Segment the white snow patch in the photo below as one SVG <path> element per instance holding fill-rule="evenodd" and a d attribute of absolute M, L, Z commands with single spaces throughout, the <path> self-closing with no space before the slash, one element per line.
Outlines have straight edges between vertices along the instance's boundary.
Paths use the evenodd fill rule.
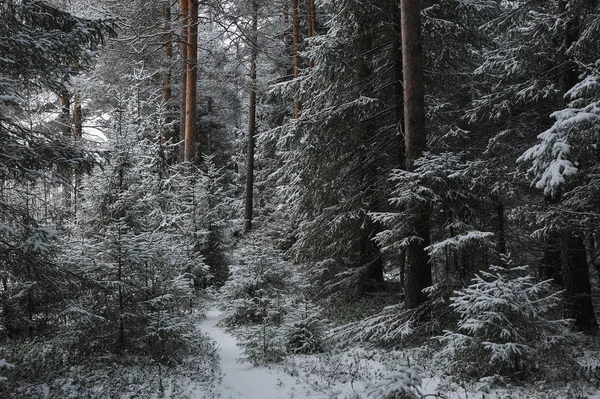
<path fill-rule="evenodd" d="M 217 342 L 221 359 L 221 366 L 223 374 L 222 386 L 220 391 L 222 399 L 286 399 L 290 398 L 299 399 L 317 399 L 326 398 L 295 378 L 278 369 L 277 365 L 271 367 L 255 367 L 248 363 L 241 363 L 237 360 L 243 357 L 242 351 L 238 346 L 235 338 L 217 326 L 221 312 L 214 309 L 207 312 L 206 318 L 201 324 L 201 329 Z M 202 399 L 205 397 L 199 394 L 196 399 Z"/>

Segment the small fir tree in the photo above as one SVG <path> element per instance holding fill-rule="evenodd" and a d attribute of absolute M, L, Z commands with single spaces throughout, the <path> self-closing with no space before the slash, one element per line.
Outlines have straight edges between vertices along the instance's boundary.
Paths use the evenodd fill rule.
<path fill-rule="evenodd" d="M 561 292 L 553 291 L 549 280 L 536 282 L 526 266 L 515 267 L 506 258 L 504 266 L 491 266 L 488 271 L 482 271 L 474 277 L 471 285 L 455 292 L 450 305 L 459 314 L 458 331 L 445 331 L 443 336 L 437 337 L 444 346 L 439 354 L 440 358 L 449 359 L 451 372 L 476 377 L 495 375 L 506 375 L 525 374 L 539 368 L 544 364 L 548 365 L 566 353 L 565 344 L 576 336 L 570 331 L 571 320 L 552 317 L 552 312 L 561 304 Z"/>

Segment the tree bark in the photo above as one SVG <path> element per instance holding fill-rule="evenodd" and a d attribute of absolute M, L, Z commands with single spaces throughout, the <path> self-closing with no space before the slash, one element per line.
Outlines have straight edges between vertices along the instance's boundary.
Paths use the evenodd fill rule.
<path fill-rule="evenodd" d="M 256 127 L 256 60 L 258 55 L 257 38 L 258 31 L 257 30 L 258 8 L 256 0 L 252 0 L 252 31 L 251 36 L 252 40 L 251 47 L 250 70 L 250 87 L 249 110 L 248 144 L 247 153 L 247 166 L 245 196 L 245 232 L 249 232 L 252 228 L 253 210 L 253 194 L 254 172 L 254 158 Z"/>
<path fill-rule="evenodd" d="M 420 157 L 427 148 L 425 122 L 424 86 L 423 77 L 423 53 L 421 37 L 420 0 L 400 0 L 401 12 L 402 50 L 404 95 L 405 143 L 406 169 L 413 172 L 414 161 Z M 414 238 L 409 248 L 409 257 L 405 271 L 405 301 L 407 309 L 413 309 L 425 302 L 426 297 L 422 290 L 431 285 L 432 280 L 428 254 L 424 249 L 429 243 L 429 211 L 425 208 L 415 209 L 414 222 Z"/>
<path fill-rule="evenodd" d="M 496 231 L 497 229 L 498 251 L 499 253 L 504 254 L 507 252 L 506 243 L 505 220 L 505 211 L 504 204 L 498 203 L 496 204 L 497 222 L 497 226 Z"/>
<path fill-rule="evenodd" d="M 82 137 L 82 119 L 81 96 L 79 92 L 74 93 L 74 103 L 73 122 L 74 128 L 73 133 L 73 137 L 75 141 L 79 141 Z"/>
<path fill-rule="evenodd" d="M 366 279 L 363 283 L 363 287 L 372 292 L 382 288 L 384 281 L 384 267 L 383 256 L 379 246 L 372 240 L 381 230 L 382 226 L 371 219 L 370 212 L 381 212 L 379 197 L 380 192 L 378 185 L 380 172 L 378 168 L 382 161 L 378 155 L 374 158 L 363 152 L 360 156 L 362 168 L 365 172 L 365 181 L 369 182 L 364 191 L 363 203 L 367 204 L 365 212 L 361 212 L 359 251 L 362 265 L 367 265 Z M 355 44 L 362 55 L 357 61 L 357 79 L 359 83 L 361 97 L 374 97 L 372 60 L 370 54 L 373 49 L 374 30 L 367 26 L 363 30 L 361 40 Z M 360 140 L 357 144 L 368 147 L 372 137 L 372 131 L 376 130 L 373 119 L 364 122 L 359 136 Z"/>
<path fill-rule="evenodd" d="M 394 18 L 395 37 L 394 38 L 394 75 L 395 83 L 394 87 L 395 111 L 395 116 L 397 127 L 397 134 L 398 156 L 397 160 L 399 165 L 405 165 L 406 162 L 404 153 L 405 149 L 405 143 L 403 131 L 404 118 L 403 83 L 402 49 L 401 17 L 400 7 L 395 7 Z"/>
<path fill-rule="evenodd" d="M 170 130 L 166 127 L 171 121 L 171 97 L 172 93 L 171 84 L 171 62 L 173 53 L 172 48 L 171 17 L 170 0 L 165 0 L 163 6 L 163 16 L 164 20 L 163 31 L 163 42 L 165 58 L 165 63 L 162 80 L 162 96 L 164 104 L 163 125 L 163 130 L 161 136 L 161 141 L 164 143 L 168 142 L 171 138 Z"/>
<path fill-rule="evenodd" d="M 68 92 L 64 92 L 60 94 L 61 110 L 58 120 L 60 124 L 60 128 L 62 131 L 63 136 L 67 137 L 67 138 L 72 136 L 71 128 L 70 105 L 70 96 Z M 71 209 L 71 191 L 70 184 L 66 183 L 62 185 L 64 204 L 67 209 Z"/>
<path fill-rule="evenodd" d="M 316 14 L 315 9 L 314 0 L 306 0 L 307 16 L 307 32 L 309 39 L 315 35 L 316 25 Z M 314 68 L 314 62 L 311 58 L 309 61 L 309 68 Z"/>
<path fill-rule="evenodd" d="M 301 64 L 301 61 L 299 53 L 300 35 L 299 16 L 299 9 L 298 0 L 292 0 L 292 11 L 293 33 L 293 54 L 294 76 L 295 80 L 299 77 L 299 73 Z M 297 120 L 300 116 L 301 112 L 301 102 L 297 99 L 294 104 L 294 116 Z"/>
<path fill-rule="evenodd" d="M 567 226 L 563 234 L 563 269 L 562 274 L 564 279 L 566 316 L 575 320 L 575 326 L 580 330 L 587 333 L 595 333 L 599 330 L 595 316 L 591 294 L 591 287 L 583 232 L 576 228 Z M 560 51 L 563 65 L 559 103 L 562 108 L 568 105 L 563 95 L 578 82 L 578 69 L 576 61 L 566 55 L 569 48 L 579 40 L 580 29 L 579 12 L 575 3 L 571 3 L 569 8 L 566 0 L 559 0 L 558 8 L 560 13 L 564 15 L 567 21 L 564 28 L 563 42 Z"/>
<path fill-rule="evenodd" d="M 563 262 L 564 268 L 563 273 L 565 293 L 565 304 L 566 316 L 574 320 L 576 328 L 587 333 L 595 333 L 599 330 L 593 307 L 591 295 L 591 287 L 585 246 L 583 234 L 575 232 L 569 231 L 564 234 L 563 240 L 564 256 L 565 258 Z"/>
<path fill-rule="evenodd" d="M 283 5 L 283 18 L 284 26 L 285 26 L 283 39 L 286 46 L 287 47 L 291 45 L 292 45 L 292 39 L 289 32 L 289 2 L 288 0 L 284 0 Z"/>
<path fill-rule="evenodd" d="M 189 0 L 188 7 L 189 14 L 188 27 L 188 40 L 189 42 L 187 54 L 186 98 L 186 112 L 185 135 L 185 161 L 196 165 L 197 159 L 196 117 L 197 85 L 197 63 L 198 45 L 198 0 Z"/>
<path fill-rule="evenodd" d="M 60 93 L 61 111 L 59 119 L 61 126 L 62 131 L 64 136 L 71 136 L 70 115 L 70 96 L 68 92 Z"/>
<path fill-rule="evenodd" d="M 187 55 L 188 41 L 187 37 L 188 27 L 188 0 L 180 0 L 180 18 L 181 22 L 180 41 L 179 48 L 181 60 L 181 86 L 180 109 L 179 134 L 179 162 L 185 162 L 185 137 L 186 115 L 186 101 L 187 93 L 186 95 L 187 81 Z"/>
<path fill-rule="evenodd" d="M 316 14 L 314 0 L 307 0 L 306 2 L 307 14 L 307 25 L 308 37 L 312 37 L 315 35 L 316 27 Z"/>
<path fill-rule="evenodd" d="M 208 117 L 207 132 L 206 154 L 211 156 L 213 149 L 213 123 L 212 119 L 213 113 L 213 99 L 210 95 L 207 98 L 207 113 Z"/>

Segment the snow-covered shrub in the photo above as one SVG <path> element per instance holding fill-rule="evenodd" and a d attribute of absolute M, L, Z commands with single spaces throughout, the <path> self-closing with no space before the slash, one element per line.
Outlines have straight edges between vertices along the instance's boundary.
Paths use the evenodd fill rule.
<path fill-rule="evenodd" d="M 231 276 L 221 289 L 221 296 L 219 307 L 223 314 L 220 324 L 228 329 L 232 329 L 241 326 L 257 325 L 266 322 L 279 326 L 283 320 L 285 309 L 284 294 L 288 288 L 290 282 L 289 263 L 284 261 L 269 245 L 268 240 L 260 241 L 251 237 L 249 241 L 240 254 L 240 265 L 232 268 Z"/>
<path fill-rule="evenodd" d="M 541 364 L 551 364 L 553 359 L 558 359 L 564 352 L 564 344 L 576 336 L 569 330 L 570 320 L 552 318 L 551 311 L 557 308 L 561 301 L 561 292 L 552 291 L 549 280 L 536 283 L 527 266 L 513 267 L 507 259 L 505 266 L 491 266 L 489 271 L 483 271 L 474 277 L 471 285 L 455 292 L 450 305 L 459 314 L 458 331 L 445 331 L 443 336 L 436 337 L 444 345 L 438 357 L 450 360 L 450 371 L 474 377 L 493 375 L 504 375 L 523 374 L 541 367 Z"/>
<path fill-rule="evenodd" d="M 285 350 L 278 327 L 265 321 L 261 324 L 245 328 L 238 334 L 240 341 L 239 345 L 242 347 L 242 352 L 244 356 L 240 361 L 248 361 L 256 365 L 261 365 L 269 363 L 281 361 L 285 355 Z"/>
<path fill-rule="evenodd" d="M 422 381 L 420 376 L 421 370 L 416 367 L 405 366 L 401 366 L 394 372 L 382 379 L 370 385 L 367 391 L 367 397 L 373 399 L 419 399 L 424 396 L 421 389 Z"/>
<path fill-rule="evenodd" d="M 330 339 L 336 344 L 340 346 L 352 345 L 361 342 L 369 342 L 378 345 L 385 345 L 398 343 L 408 336 L 412 334 L 414 330 L 413 325 L 412 312 L 407 310 L 403 304 L 389 305 L 373 315 L 360 320 L 343 325 L 336 328 L 329 332 Z"/>
<path fill-rule="evenodd" d="M 24 399 L 53 398 L 76 399 L 125 398 L 160 398 L 161 390 L 168 393 L 167 397 L 185 398 L 194 397 L 193 390 L 211 390 L 219 378 L 219 360 L 216 347 L 213 341 L 199 331 L 196 326 L 195 336 L 185 337 L 189 342 L 181 342 L 182 347 L 177 349 L 177 362 L 165 365 L 149 356 L 133 356 L 118 359 L 110 356 L 96 357 L 82 356 L 79 352 L 71 350 L 64 341 L 70 337 L 58 336 L 50 340 L 32 339 L 20 341 L 9 346 L 0 347 L 0 351 L 14 364 L 19 366 L 1 369 L 7 381 L 0 381 L 0 398 L 20 398 Z"/>
<path fill-rule="evenodd" d="M 245 359 L 255 364 L 261 364 L 280 360 L 284 352 L 284 348 L 281 340 L 280 329 L 288 309 L 284 296 L 289 291 L 290 283 L 290 267 L 270 245 L 269 240 L 265 239 L 260 240 L 255 237 L 250 237 L 240 254 L 240 265 L 231 268 L 232 274 L 225 284 L 221 289 L 221 297 L 219 307 L 224 312 L 220 324 L 240 337 Z"/>
<path fill-rule="evenodd" d="M 324 351 L 326 326 L 325 321 L 323 318 L 321 308 L 313 303 L 308 301 L 294 304 L 288 315 L 285 317 L 283 329 L 283 336 L 286 352 L 296 354 L 310 354 L 319 353 Z"/>

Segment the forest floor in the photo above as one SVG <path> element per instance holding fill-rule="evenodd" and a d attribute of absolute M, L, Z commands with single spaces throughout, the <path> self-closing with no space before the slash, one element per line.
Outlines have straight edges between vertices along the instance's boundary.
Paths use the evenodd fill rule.
<path fill-rule="evenodd" d="M 201 323 L 200 328 L 216 341 L 219 351 L 222 376 L 221 386 L 215 389 L 219 396 L 215 398 L 214 393 L 207 397 L 205 393 L 197 392 L 195 399 L 362 399 L 383 397 L 373 392 L 373 387 L 394 379 L 395 368 L 410 356 L 422 360 L 428 358 L 425 347 L 409 353 L 396 351 L 373 350 L 357 347 L 340 351 L 315 355 L 302 355 L 290 356 L 280 363 L 267 366 L 256 366 L 242 360 L 244 356 L 234 337 L 217 326 L 221 312 L 212 308 L 206 313 L 206 317 Z M 547 381 L 532 381 L 526 386 L 507 386 L 500 388 L 493 388 L 485 382 L 470 384 L 458 384 L 432 370 L 426 371 L 424 366 L 415 368 L 423 374 L 418 398 L 453 399 L 576 399 L 590 398 L 600 399 L 600 392 L 591 381 L 572 381 L 557 385 Z"/>
<path fill-rule="evenodd" d="M 250 363 L 239 360 L 243 358 L 242 350 L 237 346 L 237 341 L 233 336 L 217 326 L 221 312 L 212 308 L 206 314 L 206 318 L 201 324 L 201 329 L 216 341 L 221 359 L 222 380 L 220 389 L 221 399 L 286 399 L 290 398 L 299 399 L 318 399 L 327 397 L 314 391 L 309 385 L 290 375 L 276 365 L 271 367 L 259 366 L 254 366 Z M 209 399 L 199 393 L 198 399 Z"/>

